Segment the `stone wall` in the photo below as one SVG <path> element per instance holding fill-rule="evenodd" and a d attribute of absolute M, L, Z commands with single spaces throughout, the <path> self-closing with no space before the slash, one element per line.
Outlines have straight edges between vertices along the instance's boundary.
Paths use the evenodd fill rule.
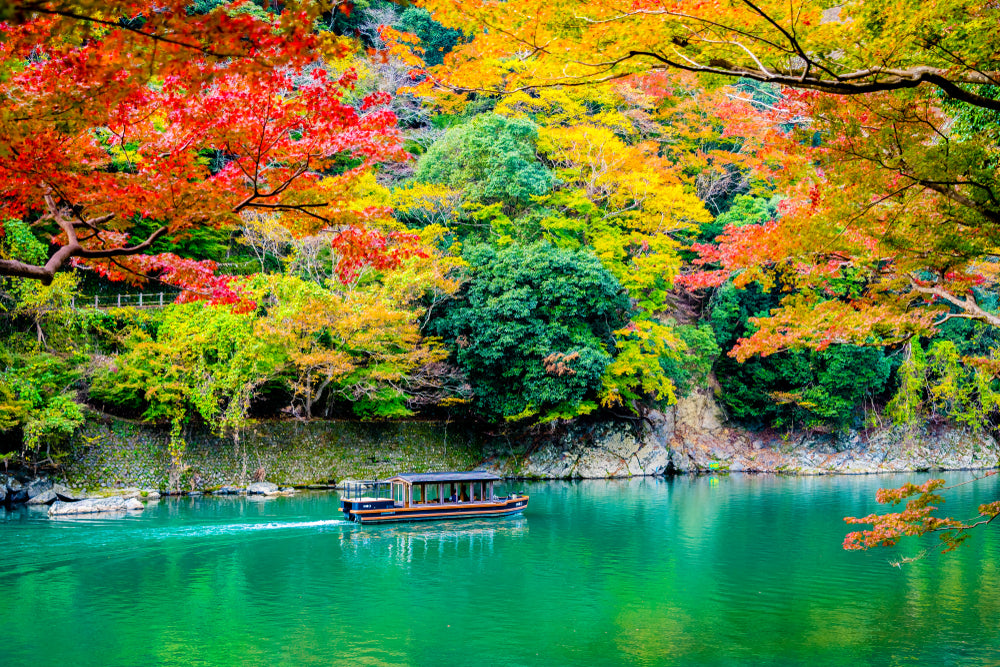
<path fill-rule="evenodd" d="M 268 480 L 283 485 L 325 484 L 348 477 L 359 479 L 384 478 L 402 470 L 469 469 L 480 465 L 485 457 L 482 436 L 463 427 L 433 422 L 401 422 L 373 423 L 353 421 L 264 421 L 243 430 L 238 442 L 195 428 L 183 433 L 187 444 L 182 461 L 188 468 L 182 481 L 187 487 L 196 474 L 200 481 L 199 488 L 229 485 L 245 486 L 262 467 Z M 82 488 L 121 487 L 166 488 L 171 465 L 167 431 L 125 420 L 104 417 L 91 420 L 75 438 L 63 468 L 66 483 Z"/>

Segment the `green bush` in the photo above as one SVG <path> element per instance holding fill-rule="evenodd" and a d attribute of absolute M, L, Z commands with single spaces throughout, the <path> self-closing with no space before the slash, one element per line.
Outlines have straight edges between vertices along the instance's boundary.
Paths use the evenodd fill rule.
<path fill-rule="evenodd" d="M 712 327 L 706 323 L 698 325 L 681 325 L 674 327 L 674 331 L 687 347 L 677 358 L 667 356 L 661 360 L 664 370 L 674 383 L 679 395 L 686 395 L 699 385 L 704 385 L 721 352 Z"/>

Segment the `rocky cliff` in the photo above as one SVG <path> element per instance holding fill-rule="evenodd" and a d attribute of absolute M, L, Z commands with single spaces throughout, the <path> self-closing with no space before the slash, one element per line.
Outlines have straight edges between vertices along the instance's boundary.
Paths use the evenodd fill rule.
<path fill-rule="evenodd" d="M 710 391 L 706 390 L 687 396 L 663 413 L 652 412 L 645 422 L 580 425 L 524 454 L 523 458 L 495 457 L 489 463 L 504 474 L 540 478 L 585 478 L 708 472 L 760 472 L 817 475 L 843 473 L 851 474 L 948 469 L 985 469 L 1000 466 L 1000 445 L 992 436 L 953 427 L 928 427 L 915 431 L 888 426 L 869 430 L 832 434 L 805 432 L 782 433 L 772 430 L 752 431 L 728 425 Z"/>

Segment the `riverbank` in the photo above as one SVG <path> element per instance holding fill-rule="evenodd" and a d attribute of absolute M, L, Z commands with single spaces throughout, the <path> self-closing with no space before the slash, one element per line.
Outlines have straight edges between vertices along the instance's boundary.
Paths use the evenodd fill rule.
<path fill-rule="evenodd" d="M 180 468 L 172 464 L 165 430 L 98 414 L 75 437 L 56 480 L 72 488 L 103 489 L 139 488 L 181 492 L 210 492 L 222 487 L 245 488 L 255 480 L 266 480 L 284 487 L 325 487 L 345 478 L 359 479 L 384 478 L 399 471 L 486 468 L 510 478 L 535 479 L 613 478 L 711 472 L 750 472 L 811 475 L 996 468 L 1000 462 L 1000 446 L 994 437 L 948 426 L 910 430 L 888 427 L 842 433 L 752 431 L 729 425 L 709 392 L 695 393 L 663 412 L 652 412 L 643 420 L 593 421 L 535 430 L 518 435 L 491 433 L 472 425 L 450 422 L 266 421 L 253 424 L 235 439 L 193 429 L 184 434 L 187 445 Z"/>

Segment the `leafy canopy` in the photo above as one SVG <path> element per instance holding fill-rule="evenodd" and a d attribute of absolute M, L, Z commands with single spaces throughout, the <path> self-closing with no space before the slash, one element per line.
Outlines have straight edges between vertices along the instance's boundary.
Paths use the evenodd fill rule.
<path fill-rule="evenodd" d="M 417 180 L 462 189 L 467 199 L 475 202 L 492 203 L 500 202 L 514 208 L 522 208 L 528 204 L 531 197 L 541 195 L 549 191 L 554 183 L 554 178 L 550 171 L 538 161 L 536 154 L 538 131 L 534 123 L 523 119 L 512 119 L 492 114 L 483 114 L 475 117 L 471 122 L 451 129 L 420 158 L 415 176 Z"/>
<path fill-rule="evenodd" d="M 484 245 L 469 248 L 465 256 L 472 274 L 459 295 L 430 326 L 442 337 L 472 381 L 477 409 L 489 417 L 508 419 L 535 417 L 543 419 L 566 418 L 594 410 L 605 372 L 612 360 L 614 345 L 613 332 L 627 322 L 629 303 L 619 283 L 591 253 L 580 251 L 561 250 L 543 242 L 529 246 L 513 245 L 499 250 Z"/>

